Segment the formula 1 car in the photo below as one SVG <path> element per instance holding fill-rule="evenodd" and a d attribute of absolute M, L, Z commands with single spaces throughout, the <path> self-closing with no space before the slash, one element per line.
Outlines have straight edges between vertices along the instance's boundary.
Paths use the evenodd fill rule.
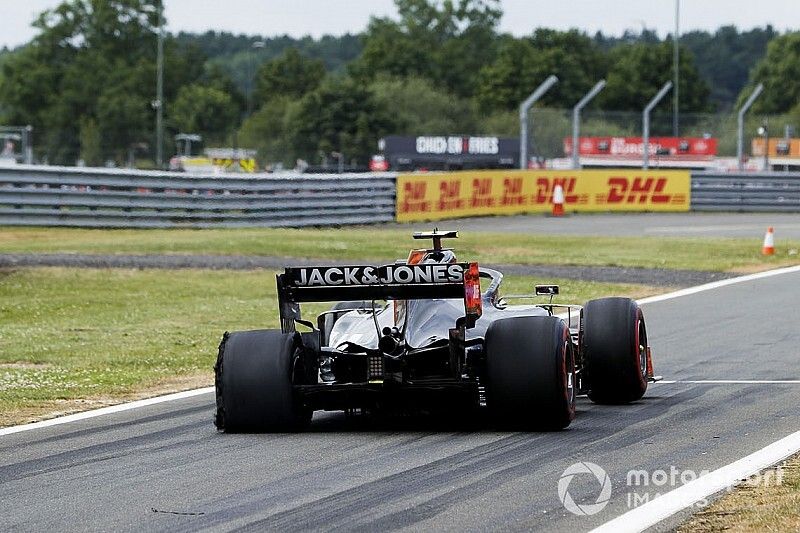
<path fill-rule="evenodd" d="M 654 378 L 643 313 L 635 301 L 625 298 L 603 298 L 590 301 L 584 306 L 554 304 L 552 298 L 560 292 L 557 285 L 538 285 L 531 296 L 500 296 L 501 272 L 458 261 L 452 249 L 442 247 L 442 239 L 457 237 L 457 232 L 414 233 L 414 239 L 433 239 L 432 248 L 412 250 L 408 258 L 386 266 L 343 266 L 289 267 L 276 277 L 281 329 L 224 333 L 215 370 L 216 428 L 225 432 L 292 431 L 306 427 L 314 410 L 343 410 L 349 412 L 372 412 L 391 409 L 433 411 L 442 409 L 485 410 L 496 423 L 519 429 L 559 429 L 567 427 L 575 417 L 575 397 L 585 393 L 594 403 L 621 404 L 638 400 Z M 339 302 L 312 322 L 301 318 L 300 302 Z M 532 305 L 508 305 L 509 299 L 547 297 L 549 302 Z M 298 333 L 298 323 L 311 331 Z"/>

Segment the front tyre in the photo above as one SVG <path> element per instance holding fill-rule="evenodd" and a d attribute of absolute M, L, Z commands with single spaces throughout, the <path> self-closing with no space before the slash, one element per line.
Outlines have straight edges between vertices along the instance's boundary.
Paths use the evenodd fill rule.
<path fill-rule="evenodd" d="M 589 384 L 588 396 L 593 402 L 603 404 L 622 404 L 636 401 L 644 395 L 647 387 L 647 335 L 643 313 L 636 302 L 627 298 L 614 297 L 588 301 L 582 312 L 583 329 L 582 336 L 582 345 L 585 369 Z"/>
<path fill-rule="evenodd" d="M 259 330 L 253 331 L 226 333 L 220 345 L 215 371 L 216 409 L 215 424 L 219 430 L 227 432 L 253 432 L 292 431 L 302 429 L 311 419 L 311 411 L 303 406 L 294 393 L 292 383 L 300 351 L 300 345 L 298 335 L 277 330 Z"/>
<path fill-rule="evenodd" d="M 567 324 L 557 317 L 514 317 L 495 321 L 489 326 L 486 335 L 487 373 L 487 404 L 494 418 L 504 425 L 520 429 L 533 429 L 554 430 L 566 428 L 575 417 L 575 374 L 574 351 Z"/>

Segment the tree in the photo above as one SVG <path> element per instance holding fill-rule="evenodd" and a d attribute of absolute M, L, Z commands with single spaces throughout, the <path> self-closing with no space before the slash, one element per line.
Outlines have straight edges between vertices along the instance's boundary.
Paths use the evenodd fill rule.
<path fill-rule="evenodd" d="M 474 74 L 485 64 L 493 60 L 495 52 L 496 30 L 502 13 L 497 0 L 395 0 L 400 18 L 396 21 L 386 18 L 373 18 L 364 36 L 364 47 L 361 57 L 351 68 L 351 73 L 358 78 L 371 80 L 382 74 L 396 77 L 415 76 L 424 77 L 460 96 L 471 96 L 474 90 Z"/>
<path fill-rule="evenodd" d="M 392 123 L 387 110 L 378 104 L 370 90 L 354 80 L 346 77 L 330 77 L 324 81 L 320 87 L 303 97 L 297 114 L 290 125 L 294 145 L 303 157 L 314 161 L 321 152 L 327 157 L 333 151 L 342 153 L 348 160 L 355 159 L 365 162 L 376 150 L 376 142 L 379 137 L 392 129 Z"/>
<path fill-rule="evenodd" d="M 600 105 L 605 109 L 640 112 L 664 84 L 672 78 L 673 66 L 673 47 L 669 41 L 656 44 L 641 43 L 618 46 L 611 51 L 609 60 L 611 64 L 607 77 L 607 85 L 598 98 Z M 709 112 L 711 108 L 708 102 L 709 89 L 707 83 L 701 77 L 694 63 L 693 56 L 685 47 L 681 47 L 679 67 L 680 81 L 680 112 Z M 672 110 L 672 99 L 668 99 L 661 104 L 661 109 Z"/>
<path fill-rule="evenodd" d="M 800 78 L 800 32 L 783 34 L 773 39 L 767 47 L 766 55 L 751 72 L 750 81 L 739 96 L 738 108 L 752 91 L 755 85 L 760 82 L 764 84 L 764 92 L 756 101 L 753 107 L 754 113 L 780 113 L 787 112 L 800 103 L 800 86 L 798 82 Z"/>
<path fill-rule="evenodd" d="M 267 163 L 282 163 L 290 168 L 294 166 L 296 158 L 300 155 L 307 158 L 309 154 L 299 154 L 297 148 L 294 144 L 294 135 L 292 128 L 299 123 L 296 117 L 299 112 L 300 101 L 286 96 L 277 96 L 271 99 L 244 121 L 239 132 L 239 139 L 242 145 L 257 149 L 260 160 Z"/>
<path fill-rule="evenodd" d="M 681 35 L 681 42 L 694 56 L 698 71 L 711 87 L 710 101 L 720 109 L 730 109 L 735 104 L 738 94 L 747 82 L 749 73 L 766 52 L 767 44 L 779 34 L 770 26 L 739 32 L 736 26 L 721 26 L 713 34 L 703 31 L 694 31 Z"/>
<path fill-rule="evenodd" d="M 229 94 L 218 88 L 195 84 L 181 87 L 173 104 L 170 116 L 173 125 L 177 130 L 187 133 L 201 133 L 207 141 L 224 141 L 227 136 L 238 125 L 239 108 Z"/>
<path fill-rule="evenodd" d="M 411 78 L 381 78 L 370 85 L 376 104 L 382 109 L 391 109 L 393 120 L 391 134 L 418 135 L 447 134 L 473 132 L 476 128 L 475 113 L 472 106 L 468 100 L 454 97 L 443 90 L 433 86 L 432 82 L 423 78 L 415 77 Z"/>
<path fill-rule="evenodd" d="M 289 48 L 283 55 L 262 65 L 259 69 L 256 77 L 255 90 L 255 101 L 263 103 L 277 96 L 287 96 L 299 98 L 318 87 L 326 74 L 325 66 L 321 60 L 315 60 L 304 57 L 294 48 Z"/>
<path fill-rule="evenodd" d="M 558 76 L 559 82 L 542 100 L 542 105 L 567 108 L 571 107 L 598 81 L 605 75 L 606 61 L 597 45 L 587 36 L 575 30 L 564 32 L 546 29 L 538 29 L 529 40 L 506 38 L 494 63 L 480 70 L 476 97 L 484 110 L 514 110 L 542 82 L 551 74 Z"/>
<path fill-rule="evenodd" d="M 0 79 L 0 106 L 6 109 L 7 119 L 15 123 L 32 124 L 36 130 L 40 153 L 54 163 L 73 163 L 81 151 L 81 122 L 92 119 L 101 133 L 104 156 L 111 155 L 122 163 L 131 144 L 150 141 L 153 135 L 155 114 L 150 102 L 155 98 L 157 9 L 160 0 L 65 0 L 55 8 L 42 13 L 34 24 L 39 33 L 20 51 L 4 59 Z M 180 86 L 195 80 L 202 74 L 205 58 L 196 47 L 178 48 L 172 40 L 167 40 L 165 47 L 165 102 L 173 100 Z"/>
<path fill-rule="evenodd" d="M 96 122 L 93 118 L 83 117 L 80 122 L 80 157 L 87 166 L 100 166 L 103 161 L 102 139 L 101 134 Z"/>

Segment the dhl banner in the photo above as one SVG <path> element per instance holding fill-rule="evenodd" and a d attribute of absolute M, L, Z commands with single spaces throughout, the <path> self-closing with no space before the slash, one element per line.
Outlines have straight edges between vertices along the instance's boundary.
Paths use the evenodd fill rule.
<path fill-rule="evenodd" d="M 469 216 L 549 212 L 552 208 L 553 191 L 556 184 L 561 184 L 565 195 L 565 211 L 688 211 L 690 204 L 690 172 L 684 171 L 611 169 L 607 170 L 573 170 L 569 171 L 523 170 L 470 171 L 429 174 L 399 174 L 397 180 L 396 221 L 420 221 Z"/>

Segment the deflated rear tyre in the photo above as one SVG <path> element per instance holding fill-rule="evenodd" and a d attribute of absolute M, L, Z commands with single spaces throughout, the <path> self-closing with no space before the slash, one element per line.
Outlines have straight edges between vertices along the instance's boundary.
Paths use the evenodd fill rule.
<path fill-rule="evenodd" d="M 225 334 L 219 348 L 218 360 L 215 367 L 216 409 L 215 424 L 219 430 L 227 432 L 255 432 L 294 431 L 302 429 L 311 419 L 312 412 L 303 406 L 294 393 L 292 384 L 294 369 L 300 346 L 298 335 L 293 333 L 285 334 L 278 330 L 259 330 Z"/>
<path fill-rule="evenodd" d="M 617 297 L 593 300 L 587 303 L 583 310 L 582 346 L 586 375 L 589 381 L 589 397 L 593 402 L 603 404 L 621 404 L 633 402 L 641 398 L 647 389 L 646 364 L 647 336 L 643 313 L 636 302 L 630 299 Z"/>
<path fill-rule="evenodd" d="M 515 317 L 495 321 L 489 326 L 486 335 L 487 371 L 487 404 L 494 420 L 503 426 L 518 429 L 558 430 L 567 427 L 575 417 L 575 377 L 574 352 L 566 323 L 557 317 Z"/>

